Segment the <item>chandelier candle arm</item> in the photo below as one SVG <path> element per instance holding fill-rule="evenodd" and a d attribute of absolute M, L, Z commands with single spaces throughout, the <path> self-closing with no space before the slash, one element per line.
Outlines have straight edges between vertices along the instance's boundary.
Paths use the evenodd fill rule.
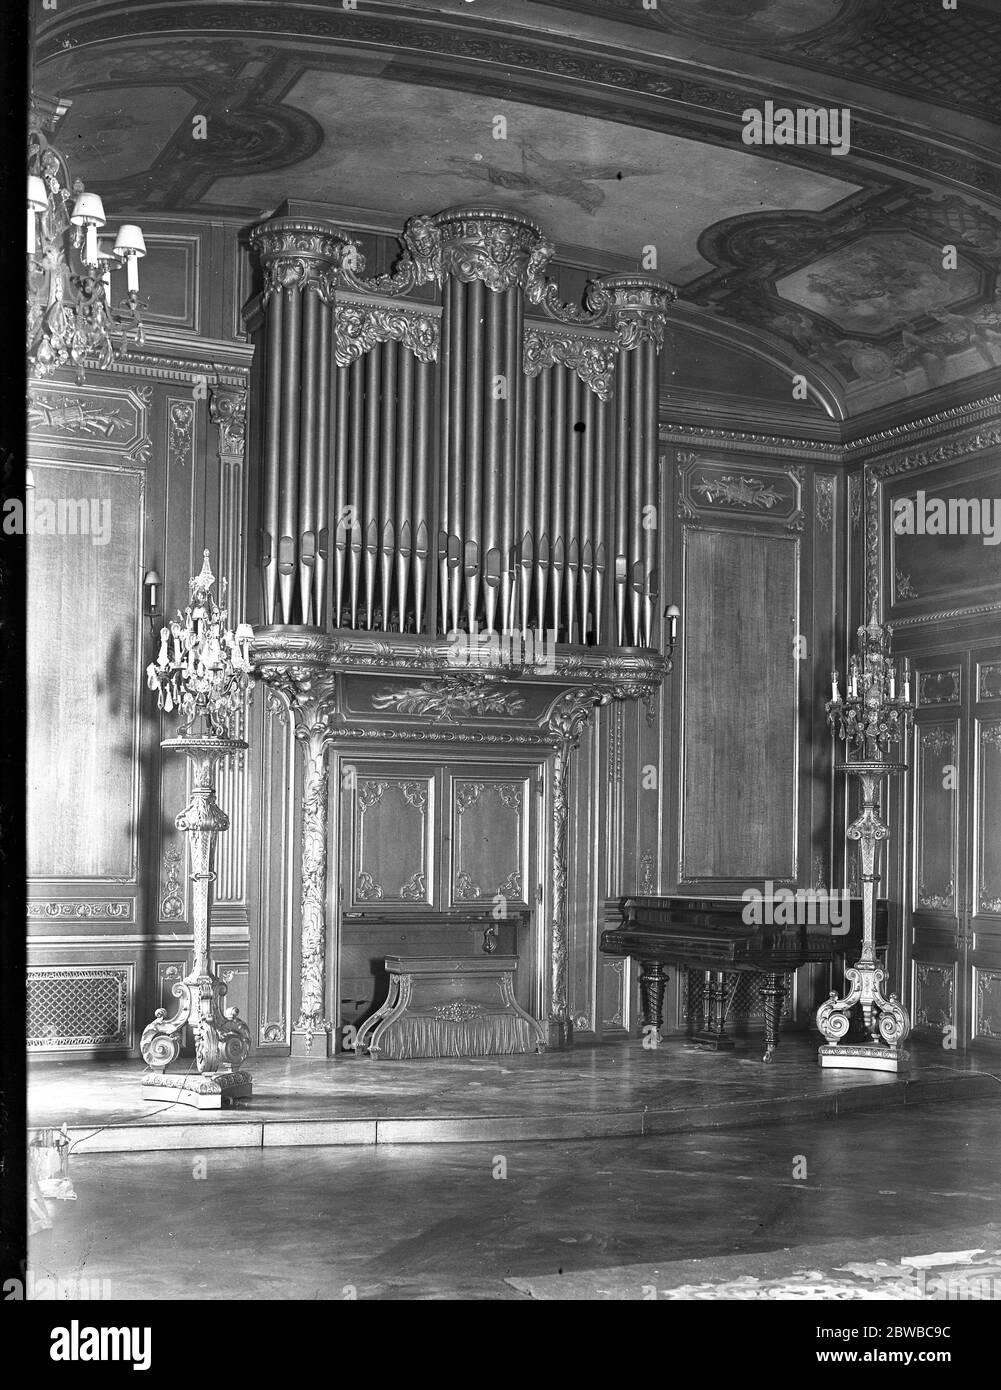
<path fill-rule="evenodd" d="M 138 260 L 147 253 L 141 230 L 133 224 L 123 224 L 110 251 L 103 248 L 98 235 L 107 222 L 101 197 L 85 190 L 81 180 L 70 180 L 65 160 L 51 143 L 39 109 L 66 109 L 70 103 L 53 103 L 33 98 L 29 120 L 27 208 L 27 354 L 29 375 L 43 377 L 62 366 L 74 366 L 80 383 L 85 379 L 84 362 L 106 369 L 118 357 L 126 356 L 130 338 L 141 344 L 144 340 L 139 298 Z M 111 303 L 111 269 L 126 268 L 128 296 L 117 305 Z"/>

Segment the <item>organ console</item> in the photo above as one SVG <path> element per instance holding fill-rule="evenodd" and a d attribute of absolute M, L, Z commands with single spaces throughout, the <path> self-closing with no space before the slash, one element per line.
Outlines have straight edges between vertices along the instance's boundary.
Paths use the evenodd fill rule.
<path fill-rule="evenodd" d="M 498 777 L 516 756 L 538 768 L 546 812 L 535 840 L 521 840 L 503 879 L 473 885 L 486 902 L 516 880 L 533 916 L 522 980 L 556 1041 L 567 1041 L 571 1025 L 567 981 L 567 848 L 570 756 L 593 709 L 612 700 L 650 698 L 670 667 L 660 631 L 660 480 L 657 448 L 658 362 L 673 287 L 645 273 L 608 275 L 590 285 L 580 305 L 564 304 L 547 268 L 556 250 L 533 221 L 502 208 L 464 207 L 410 219 L 402 235 L 402 255 L 390 274 L 366 278 L 363 255 L 348 232 L 288 205 L 250 233 L 262 286 L 244 312 L 255 349 L 250 405 L 250 457 L 260 485 L 251 521 L 259 537 L 260 607 L 254 646 L 257 668 L 303 747 L 299 1009 L 292 1050 L 326 1056 L 338 1001 L 338 960 L 344 935 L 362 929 L 337 911 L 332 950 L 327 939 L 329 818 L 341 816 L 340 799 L 328 795 L 328 757 L 364 770 L 375 756 L 395 758 L 389 780 L 423 769 L 441 794 L 427 798 L 420 831 L 432 836 L 426 865 L 403 886 L 431 911 L 462 908 L 471 889 L 454 861 L 458 811 L 440 805 L 475 761 L 475 784 Z M 332 875 L 339 900 L 363 874 L 368 892 L 397 892 L 339 851 Z M 482 666 L 467 642 L 458 668 L 456 638 L 502 637 Z M 542 663 L 495 654 L 525 651 L 529 635 L 554 657 Z M 416 826 L 416 801 L 402 809 Z M 406 898 L 385 911 L 406 913 Z"/>

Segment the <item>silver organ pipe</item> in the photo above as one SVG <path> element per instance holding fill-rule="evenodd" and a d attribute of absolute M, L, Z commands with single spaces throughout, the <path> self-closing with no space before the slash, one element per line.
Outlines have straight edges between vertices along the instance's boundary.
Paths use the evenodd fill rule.
<path fill-rule="evenodd" d="M 552 480 L 551 439 L 552 413 L 552 369 L 547 369 L 540 375 L 538 387 L 538 404 L 536 416 L 536 471 L 534 480 L 536 557 L 535 562 L 535 627 L 540 632 L 545 631 L 548 602 L 551 558 L 549 505 Z"/>
<path fill-rule="evenodd" d="M 434 624 L 427 616 L 428 592 L 428 567 L 433 531 L 433 519 L 431 510 L 432 488 L 432 413 L 434 386 L 434 374 L 430 362 L 418 361 L 416 365 L 416 390 L 414 420 L 413 550 L 414 604 L 415 631 L 422 634 Z"/>
<path fill-rule="evenodd" d="M 397 343 L 388 341 L 380 346 L 383 359 L 381 439 L 380 444 L 380 498 L 378 522 L 378 535 L 381 585 L 380 594 L 383 632 L 390 631 L 393 571 L 396 546 L 396 513 L 395 509 L 397 450 Z"/>
<path fill-rule="evenodd" d="M 414 554 L 413 460 L 415 439 L 414 398 L 414 356 L 406 350 L 399 353 L 399 377 L 396 420 L 396 461 L 394 525 L 395 529 L 395 600 L 398 628 L 401 632 L 405 630 L 410 577 Z"/>
<path fill-rule="evenodd" d="M 261 559 L 264 585 L 263 604 L 265 621 L 270 624 L 281 621 L 278 612 L 278 571 L 279 493 L 282 406 L 280 365 L 281 361 L 283 296 L 279 293 L 272 296 L 266 331 L 264 426 L 262 434 L 264 490 Z"/>
<path fill-rule="evenodd" d="M 333 583 L 332 620 L 335 627 L 342 626 L 347 595 L 348 553 L 350 538 L 348 503 L 350 440 L 349 427 L 349 402 L 348 379 L 352 368 L 331 366 L 336 401 L 333 456 L 333 475 L 329 521 L 333 539 L 332 552 Z"/>
<path fill-rule="evenodd" d="M 319 325 L 316 364 L 317 420 L 314 473 L 315 481 L 315 520 L 316 536 L 312 599 L 314 623 L 320 628 L 328 623 L 329 545 L 331 515 L 329 489 L 334 404 L 332 393 L 335 380 L 332 363 L 332 308 L 321 300 L 319 311 Z"/>
<path fill-rule="evenodd" d="M 300 415 L 299 438 L 299 466 L 300 486 L 298 503 L 297 536 L 298 602 L 301 621 L 307 625 L 313 624 L 313 596 L 317 541 L 317 477 L 319 462 L 317 451 L 319 420 L 319 317 L 322 306 L 317 292 L 308 289 L 302 296 Z"/>
<path fill-rule="evenodd" d="M 516 606 L 522 637 L 526 637 L 530 619 L 536 546 L 534 503 L 534 488 L 537 475 L 536 444 L 536 405 L 537 377 L 527 377 L 524 383 L 520 446 L 520 472 L 515 540 L 516 552 Z"/>
<path fill-rule="evenodd" d="M 482 524 L 481 503 L 483 486 L 483 422 L 484 298 L 486 291 L 481 281 L 474 281 L 465 288 L 466 316 L 465 398 L 466 402 L 464 450 L 462 457 L 466 480 L 461 581 L 465 601 L 467 630 L 473 632 L 477 623 L 482 551 Z"/>
<path fill-rule="evenodd" d="M 280 448 L 278 566 L 279 604 L 282 623 L 294 621 L 293 602 L 295 582 L 298 522 L 299 482 L 299 415 L 297 407 L 300 385 L 301 293 L 294 287 L 285 290 L 282 318 L 283 329 L 281 344 L 281 387 L 283 408 L 281 417 Z"/>

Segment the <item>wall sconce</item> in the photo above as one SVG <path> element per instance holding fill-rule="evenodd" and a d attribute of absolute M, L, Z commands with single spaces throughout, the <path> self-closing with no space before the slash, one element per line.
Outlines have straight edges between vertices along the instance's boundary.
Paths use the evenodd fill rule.
<path fill-rule="evenodd" d="M 678 628 L 678 623 L 680 616 L 680 610 L 678 606 L 672 603 L 664 610 L 664 615 L 668 622 L 668 654 L 672 655 L 677 638 Z"/>
<path fill-rule="evenodd" d="M 154 570 L 148 570 L 144 577 L 144 610 L 149 622 L 151 632 L 155 634 L 162 618 L 162 612 L 159 602 L 161 582 L 159 574 Z"/>

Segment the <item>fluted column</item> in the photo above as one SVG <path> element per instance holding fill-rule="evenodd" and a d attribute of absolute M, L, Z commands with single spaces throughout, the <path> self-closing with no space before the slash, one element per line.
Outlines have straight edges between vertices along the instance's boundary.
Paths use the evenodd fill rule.
<path fill-rule="evenodd" d="M 611 624 L 604 640 L 618 646 L 652 647 L 657 639 L 657 533 L 660 522 L 658 455 L 658 356 L 663 345 L 667 307 L 676 295 L 672 286 L 656 278 L 642 275 L 617 275 L 603 278 L 597 285 L 610 299 L 609 317 L 616 330 L 619 348 L 615 371 L 615 399 L 612 444 L 615 457 L 612 472 L 610 540 Z"/>
<path fill-rule="evenodd" d="M 340 269 L 356 253 L 347 235 L 329 224 L 279 216 L 254 228 L 249 241 L 262 262 L 264 281 L 255 341 L 262 358 L 259 446 L 262 489 L 260 552 L 264 623 L 323 627 L 327 621 L 326 572 L 328 553 L 326 473 L 336 408 L 333 362 L 333 302 Z"/>

